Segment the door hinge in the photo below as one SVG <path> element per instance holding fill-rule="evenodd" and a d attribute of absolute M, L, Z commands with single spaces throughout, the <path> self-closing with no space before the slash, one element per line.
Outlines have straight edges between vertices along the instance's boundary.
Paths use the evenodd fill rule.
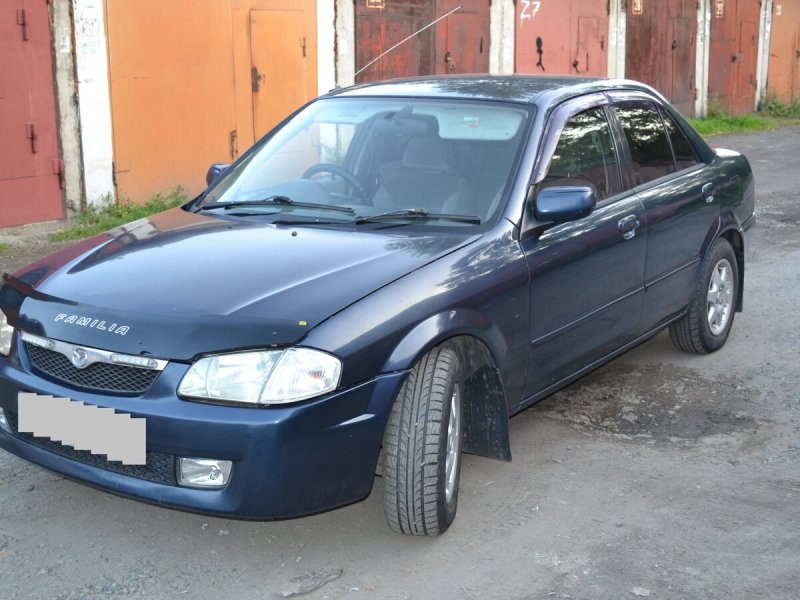
<path fill-rule="evenodd" d="M 117 176 L 116 164 L 115 161 L 112 161 L 112 184 L 116 189 L 118 185 Z"/>
<path fill-rule="evenodd" d="M 305 35 L 302 39 L 301 48 L 302 46 L 302 57 L 306 59 L 307 53 L 307 49 L 306 38 Z"/>
<path fill-rule="evenodd" d="M 66 187 L 65 180 L 65 173 L 64 164 L 63 160 L 57 159 L 53 159 L 52 163 L 53 165 L 53 172 L 58 176 L 59 180 L 59 186 L 63 191 Z"/>
<path fill-rule="evenodd" d="M 230 156 L 232 160 L 236 160 L 238 156 L 238 134 L 237 130 L 233 130 L 229 132 L 229 136 Z"/>
<path fill-rule="evenodd" d="M 30 140 L 31 148 L 31 152 L 35 154 L 38 151 L 37 146 L 37 137 L 35 129 L 35 125 L 32 123 L 26 123 L 26 138 Z"/>
<path fill-rule="evenodd" d="M 29 39 L 28 34 L 28 29 L 25 9 L 17 9 L 16 17 L 17 19 L 17 23 L 21 28 L 23 41 L 27 41 Z"/>

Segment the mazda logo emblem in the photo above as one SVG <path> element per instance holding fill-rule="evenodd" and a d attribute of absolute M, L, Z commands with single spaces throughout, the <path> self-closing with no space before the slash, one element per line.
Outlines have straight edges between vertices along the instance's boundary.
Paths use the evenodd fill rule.
<path fill-rule="evenodd" d="M 88 362 L 88 355 L 86 351 L 82 348 L 78 347 L 73 350 L 71 360 L 72 363 L 76 368 L 81 369 L 87 366 Z"/>

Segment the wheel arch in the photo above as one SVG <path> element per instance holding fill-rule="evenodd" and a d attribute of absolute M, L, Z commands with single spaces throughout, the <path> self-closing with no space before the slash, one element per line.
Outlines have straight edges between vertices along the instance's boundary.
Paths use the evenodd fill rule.
<path fill-rule="evenodd" d="M 737 264 L 738 279 L 737 284 L 737 295 L 735 312 L 742 312 L 743 308 L 744 275 L 745 267 L 745 244 L 744 237 L 740 228 L 735 221 L 729 221 L 725 223 L 726 217 L 721 216 L 709 230 L 703 246 L 702 260 L 707 255 L 716 240 L 721 238 L 726 240 L 732 247 L 736 258 Z"/>
<path fill-rule="evenodd" d="M 410 369 L 425 354 L 436 346 L 447 345 L 455 349 L 463 363 L 465 394 L 464 399 L 465 427 L 462 447 L 465 452 L 491 458 L 507 461 L 511 460 L 508 405 L 502 375 L 495 357 L 506 350 L 506 343 L 501 333 L 482 315 L 474 311 L 451 310 L 428 318 L 417 325 L 399 342 L 384 366 L 384 372 Z"/>
<path fill-rule="evenodd" d="M 721 232 L 719 237 L 725 239 L 732 246 L 737 263 L 738 280 L 737 283 L 737 294 L 735 312 L 742 312 L 743 308 L 744 280 L 745 263 L 744 259 L 745 255 L 744 238 L 741 232 L 734 227 L 731 227 Z"/>

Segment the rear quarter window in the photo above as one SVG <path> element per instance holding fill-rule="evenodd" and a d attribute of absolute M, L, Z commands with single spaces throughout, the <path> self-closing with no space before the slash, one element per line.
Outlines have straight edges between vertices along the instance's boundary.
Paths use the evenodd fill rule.
<path fill-rule="evenodd" d="M 700 162 L 695 150 L 683 131 L 674 120 L 667 112 L 662 112 L 664 123 L 666 127 L 674 154 L 676 167 L 678 171 L 692 167 Z"/>

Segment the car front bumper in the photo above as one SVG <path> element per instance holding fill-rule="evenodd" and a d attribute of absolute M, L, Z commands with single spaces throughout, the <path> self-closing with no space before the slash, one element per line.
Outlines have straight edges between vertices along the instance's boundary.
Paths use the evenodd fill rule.
<path fill-rule="evenodd" d="M 268 520 L 315 513 L 363 499 L 370 493 L 383 435 L 393 400 L 405 373 L 390 373 L 322 398 L 284 406 L 251 408 L 208 404 L 181 400 L 174 393 L 188 366 L 171 362 L 145 394 L 134 398 L 81 392 L 33 375 L 16 359 L 0 359 L 0 402 L 14 433 L 0 430 L 0 448 L 67 477 L 110 492 L 167 507 L 227 517 Z M 146 419 L 147 466 L 128 466 L 45 439 L 16 432 L 18 394 L 22 392 L 65 397 Z M 230 460 L 233 464 L 230 481 L 224 489 L 199 489 L 177 486 L 175 467 L 178 456 Z"/>

